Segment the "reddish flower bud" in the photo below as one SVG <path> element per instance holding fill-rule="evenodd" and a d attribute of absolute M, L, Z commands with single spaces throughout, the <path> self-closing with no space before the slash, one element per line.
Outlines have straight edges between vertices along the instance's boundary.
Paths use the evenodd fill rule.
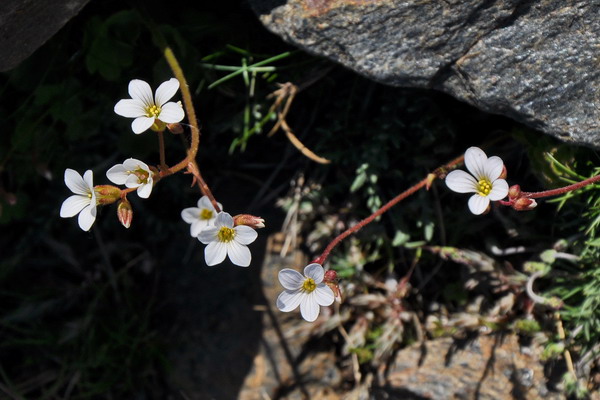
<path fill-rule="evenodd" d="M 512 207 L 516 210 L 519 211 L 528 211 L 534 209 L 537 205 L 536 200 L 524 197 L 523 197 L 517 199 L 514 203 Z"/>
<path fill-rule="evenodd" d="M 508 195 L 509 199 L 512 200 L 519 198 L 521 193 L 521 190 L 519 185 L 514 185 L 509 188 Z"/>
<path fill-rule="evenodd" d="M 98 185 L 93 188 L 96 194 L 96 198 L 97 204 L 102 205 L 112 204 L 113 203 L 120 199 L 121 195 L 121 190 L 117 187 L 110 185 Z"/>
<path fill-rule="evenodd" d="M 133 216 L 133 212 L 132 207 L 130 203 L 127 199 L 122 199 L 119 203 L 117 209 L 117 214 L 118 218 L 121 223 L 125 228 L 129 228 L 131 224 Z"/>
<path fill-rule="evenodd" d="M 324 280 L 326 283 L 331 282 L 337 283 L 337 272 L 334 270 L 327 270 L 324 275 Z"/>
<path fill-rule="evenodd" d="M 247 214 L 241 214 L 233 217 L 234 221 L 234 226 L 243 225 L 249 226 L 254 229 L 263 228 L 265 227 L 264 220 L 263 218 Z"/>

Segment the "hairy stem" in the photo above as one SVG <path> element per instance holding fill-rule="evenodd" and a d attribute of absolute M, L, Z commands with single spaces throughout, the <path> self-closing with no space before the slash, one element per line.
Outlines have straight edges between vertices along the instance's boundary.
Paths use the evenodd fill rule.
<path fill-rule="evenodd" d="M 533 198 L 531 199 L 553 196 L 563 194 L 567 192 L 579 189 L 593 183 L 600 181 L 600 174 L 580 182 L 560 188 L 545 191 L 537 192 L 522 192 L 521 195 L 522 197 Z"/>

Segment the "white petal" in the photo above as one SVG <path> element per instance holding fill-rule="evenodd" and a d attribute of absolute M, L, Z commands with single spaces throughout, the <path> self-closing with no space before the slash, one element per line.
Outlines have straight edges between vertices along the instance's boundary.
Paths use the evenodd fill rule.
<path fill-rule="evenodd" d="M 209 227 L 208 222 L 205 220 L 196 219 L 191 225 L 190 230 L 190 234 L 192 237 L 196 237 L 205 229 Z"/>
<path fill-rule="evenodd" d="M 198 201 L 197 205 L 199 209 L 202 209 L 204 208 L 215 211 L 214 210 L 214 208 L 208 196 L 202 196 Z"/>
<path fill-rule="evenodd" d="M 156 104 L 160 107 L 173 97 L 179 88 L 180 84 L 176 78 L 171 78 L 170 80 L 162 83 L 157 89 L 155 93 L 155 100 Z"/>
<path fill-rule="evenodd" d="M 335 296 L 331 288 L 325 284 L 321 282 L 313 292 L 317 303 L 322 306 L 327 306 L 331 305 L 334 301 Z"/>
<path fill-rule="evenodd" d="M 307 277 L 312 278 L 316 284 L 318 284 L 322 282 L 324 277 L 324 271 L 323 267 L 319 264 L 315 263 L 312 263 L 305 267 L 304 271 L 304 275 Z"/>
<path fill-rule="evenodd" d="M 200 209 L 195 207 L 190 207 L 183 210 L 182 209 L 181 215 L 182 219 L 187 223 L 191 224 L 199 220 Z"/>
<path fill-rule="evenodd" d="M 476 147 L 470 147 L 465 153 L 464 161 L 467 168 L 476 179 L 479 180 L 485 177 L 485 164 L 487 160 L 486 154 L 480 148 Z"/>
<path fill-rule="evenodd" d="M 258 235 L 258 233 L 252 228 L 248 226 L 243 225 L 239 225 L 234 228 L 236 233 L 233 240 L 243 245 L 247 245 L 255 241 Z"/>
<path fill-rule="evenodd" d="M 227 252 L 230 259 L 232 263 L 239 266 L 246 267 L 250 265 L 251 261 L 251 253 L 247 246 L 237 243 L 235 240 L 227 243 Z"/>
<path fill-rule="evenodd" d="M 120 185 L 124 185 L 129 175 L 123 165 L 124 164 L 117 164 L 109 169 L 106 173 L 108 179 L 115 184 Z"/>
<path fill-rule="evenodd" d="M 148 165 L 141 161 L 133 158 L 129 158 L 123 162 L 123 165 L 126 170 L 134 171 L 133 170 L 141 169 L 145 171 L 150 172 Z"/>
<path fill-rule="evenodd" d="M 233 220 L 232 216 L 228 213 L 224 212 L 222 212 L 217 215 L 214 225 L 219 228 L 223 226 L 230 227 L 228 228 L 233 228 Z"/>
<path fill-rule="evenodd" d="M 137 188 L 141 186 L 142 184 L 139 179 L 137 175 L 133 174 L 129 174 L 128 177 L 125 182 L 125 186 L 129 188 Z"/>
<path fill-rule="evenodd" d="M 150 86 L 146 81 L 135 79 L 130 82 L 128 87 L 128 91 L 132 99 L 137 99 L 142 101 L 145 106 L 149 106 L 154 105 L 153 95 Z"/>
<path fill-rule="evenodd" d="M 170 102 L 161 107 L 161 111 L 158 117 L 160 120 L 166 123 L 173 123 L 180 122 L 185 116 L 184 110 L 183 110 L 182 106 L 174 102 Z"/>
<path fill-rule="evenodd" d="M 477 185 L 478 183 L 473 176 L 461 170 L 454 170 L 447 175 L 445 179 L 446 184 L 451 190 L 455 192 L 462 193 L 477 192 Z"/>
<path fill-rule="evenodd" d="M 146 115 L 146 111 L 144 103 L 138 99 L 122 99 L 115 105 L 114 110 L 115 113 L 121 116 L 129 118 L 134 118 Z"/>
<path fill-rule="evenodd" d="M 198 236 L 198 240 L 202 242 L 204 244 L 208 244 L 215 241 L 218 241 L 217 236 L 217 234 L 219 230 L 219 228 L 212 226 L 214 227 L 209 227 L 203 230 Z"/>
<path fill-rule="evenodd" d="M 151 127 L 154 123 L 154 118 L 143 116 L 144 117 L 139 117 L 135 119 L 132 123 L 132 129 L 135 134 L 139 134 L 145 131 Z"/>
<path fill-rule="evenodd" d="M 147 184 L 143 184 L 137 188 L 137 193 L 140 198 L 148 198 L 150 195 L 153 188 L 153 184 L 150 180 Z"/>
<path fill-rule="evenodd" d="M 489 197 L 485 196 L 485 197 L 478 194 L 474 194 L 476 195 L 471 196 L 468 202 L 468 206 L 470 210 L 473 214 L 478 215 L 482 214 L 487 208 L 490 202 Z"/>
<path fill-rule="evenodd" d="M 495 201 L 500 200 L 504 198 L 508 195 L 508 191 L 509 189 L 508 184 L 504 179 L 498 179 L 493 182 L 491 191 L 488 196 L 491 201 Z"/>
<path fill-rule="evenodd" d="M 95 221 L 97 208 L 95 205 L 90 204 L 79 213 L 78 222 L 81 229 L 88 232 Z"/>
<path fill-rule="evenodd" d="M 90 198 L 86 196 L 78 195 L 72 195 L 63 202 L 60 211 L 60 216 L 63 218 L 67 218 L 75 216 L 77 214 L 87 206 L 90 205 Z"/>
<path fill-rule="evenodd" d="M 281 270 L 280 270 L 278 274 L 278 278 L 282 286 L 287 290 L 297 290 L 301 288 L 305 279 L 303 275 L 297 271 L 292 269 L 286 268 Z"/>
<path fill-rule="evenodd" d="M 88 188 L 87 193 L 93 193 L 94 190 L 92 189 L 94 188 L 93 183 L 93 172 L 90 170 L 88 170 L 84 173 L 83 178 L 83 179 Z"/>
<path fill-rule="evenodd" d="M 308 322 L 312 322 L 316 320 L 320 312 L 320 308 L 317 302 L 315 296 L 313 292 L 303 296 L 300 305 L 300 309 L 302 317 Z"/>
<path fill-rule="evenodd" d="M 492 182 L 499 178 L 503 170 L 503 162 L 501 158 L 496 156 L 492 156 L 485 162 L 484 167 L 484 176 Z"/>
<path fill-rule="evenodd" d="M 288 291 L 286 290 L 279 295 L 276 302 L 277 307 L 280 311 L 284 312 L 288 312 L 292 311 L 298 307 L 304 296 L 303 292 L 298 290 L 296 291 Z"/>
<path fill-rule="evenodd" d="M 65 169 L 64 180 L 66 185 L 73 193 L 81 195 L 87 195 L 89 192 L 89 187 L 81 176 L 78 172 L 72 169 Z"/>
<path fill-rule="evenodd" d="M 208 244 L 205 249 L 205 261 L 208 266 L 213 266 L 220 263 L 224 261 L 224 260 L 227 255 L 227 251 L 226 244 L 221 242 L 213 241 Z"/>

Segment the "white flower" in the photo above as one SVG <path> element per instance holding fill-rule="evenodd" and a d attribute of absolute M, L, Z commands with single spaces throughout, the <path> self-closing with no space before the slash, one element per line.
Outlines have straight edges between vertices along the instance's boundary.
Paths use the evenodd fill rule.
<path fill-rule="evenodd" d="M 279 310 L 283 312 L 290 312 L 300 306 L 300 311 L 303 318 L 309 322 L 315 321 L 320 312 L 320 306 L 330 306 L 334 301 L 334 294 L 331 288 L 323 282 L 324 276 L 324 269 L 320 264 L 314 263 L 305 267 L 304 272 L 304 276 L 297 271 L 287 268 L 280 271 L 278 275 L 280 283 L 284 287 L 285 291 L 278 296 L 276 304 Z"/>
<path fill-rule="evenodd" d="M 181 213 L 181 217 L 186 223 L 191 224 L 190 229 L 190 233 L 192 237 L 197 237 L 201 231 L 208 227 L 213 225 L 217 215 L 217 213 L 208 196 L 203 196 L 198 202 L 196 207 L 185 208 Z M 217 203 L 220 208 L 222 209 L 222 204 Z"/>
<path fill-rule="evenodd" d="M 65 200 L 62 204 L 60 214 L 61 218 L 68 218 L 79 214 L 78 223 L 81 229 L 88 232 L 96 218 L 97 208 L 96 196 L 93 184 L 93 174 L 91 170 L 87 170 L 84 174 L 83 179 L 77 171 L 70 169 L 65 169 L 64 180 L 66 185 L 74 194 Z"/>
<path fill-rule="evenodd" d="M 124 99 L 119 101 L 114 108 L 115 113 L 122 116 L 130 118 L 135 118 L 132 124 L 132 129 L 135 134 L 140 134 L 148 129 L 158 120 L 164 123 L 175 123 L 181 121 L 184 117 L 184 112 L 180 103 L 168 102 L 175 94 L 179 88 L 179 82 L 176 78 L 172 78 L 160 85 L 153 96 L 152 91 L 149 84 L 142 80 L 134 79 L 129 83 L 128 92 L 132 99 Z"/>
<path fill-rule="evenodd" d="M 137 159 L 129 158 L 122 164 L 118 164 L 110 168 L 106 173 L 107 178 L 112 182 L 118 185 L 124 185 L 129 188 L 137 188 L 137 195 L 142 198 L 147 198 L 150 196 L 153 186 L 153 173 L 150 169 L 147 164 Z"/>
<path fill-rule="evenodd" d="M 459 193 L 476 193 L 468 200 L 468 206 L 471 212 L 476 215 L 482 214 L 487 208 L 490 202 L 500 200 L 507 196 L 508 192 L 508 185 L 505 179 L 498 179 L 502 173 L 503 169 L 503 162 L 501 158 L 494 156 L 488 158 L 482 150 L 476 147 L 470 147 L 465 153 L 464 162 L 471 175 L 461 170 L 456 170 L 449 173 L 445 180 L 447 186 L 452 190 Z"/>
<path fill-rule="evenodd" d="M 233 219 L 231 215 L 225 212 L 222 212 L 217 215 L 214 225 L 204 229 L 198 234 L 198 240 L 207 245 L 205 249 L 205 259 L 208 266 L 212 266 L 221 263 L 227 255 L 233 264 L 244 267 L 249 266 L 251 261 L 251 254 L 246 245 L 252 243 L 258 236 L 257 232 L 249 226 L 241 225 L 234 227 Z"/>

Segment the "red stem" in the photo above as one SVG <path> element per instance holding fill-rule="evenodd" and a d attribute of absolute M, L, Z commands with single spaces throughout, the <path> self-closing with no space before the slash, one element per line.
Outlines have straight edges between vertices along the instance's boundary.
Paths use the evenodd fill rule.
<path fill-rule="evenodd" d="M 418 183 L 400 194 L 391 200 L 368 217 L 359 222 L 339 235 L 328 245 L 320 256 L 312 262 L 321 264 L 323 264 L 335 246 L 337 246 L 343 239 L 356 232 L 366 225 L 373 221 L 373 220 L 387 211 L 396 204 L 425 186 L 429 183 L 429 178 L 425 178 Z"/>
<path fill-rule="evenodd" d="M 525 197 L 534 199 L 558 195 L 571 191 L 579 189 L 587 185 L 595 182 L 600 181 L 600 174 L 580 182 L 567 186 L 560 188 L 545 191 L 537 192 L 522 192 L 520 197 Z"/>

